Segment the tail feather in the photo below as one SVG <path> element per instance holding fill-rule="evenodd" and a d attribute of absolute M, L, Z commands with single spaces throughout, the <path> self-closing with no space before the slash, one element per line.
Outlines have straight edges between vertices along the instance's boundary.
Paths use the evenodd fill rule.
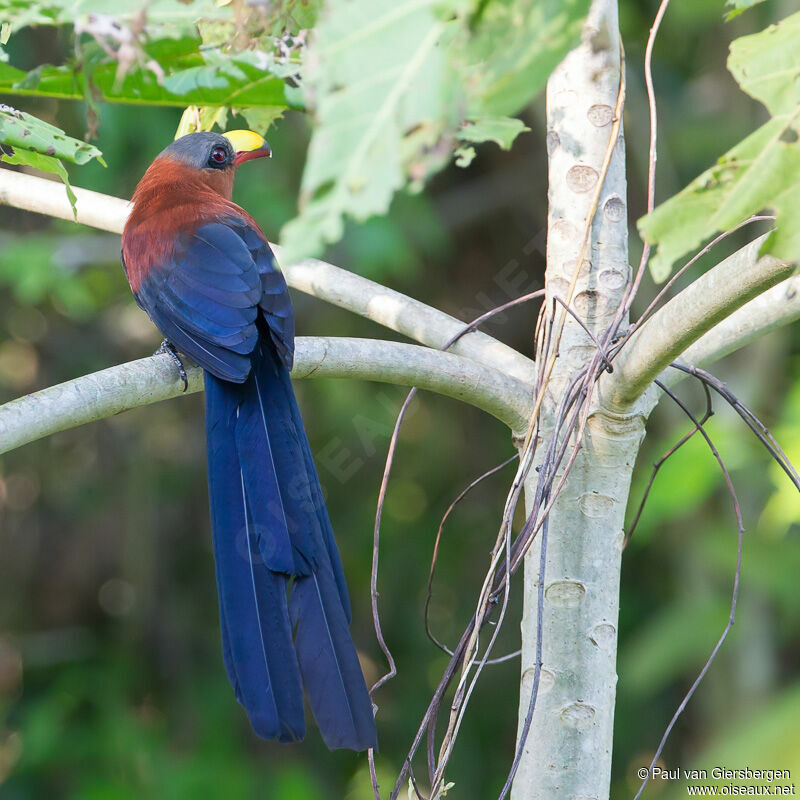
<path fill-rule="evenodd" d="M 222 528 L 217 522 L 223 508 L 231 504 L 231 498 L 226 498 L 221 490 L 229 485 L 220 481 L 218 476 L 229 473 L 234 475 L 239 472 L 239 464 L 234 443 L 226 433 L 233 429 L 229 416 L 234 412 L 231 402 L 232 398 L 220 393 L 206 374 L 206 409 L 208 474 L 213 543 L 215 551 L 215 567 L 218 589 L 223 658 L 232 685 L 238 701 L 242 702 L 241 688 L 238 679 L 226 617 L 225 587 L 229 578 L 220 571 L 221 559 L 217 557 L 216 550 L 222 544 L 217 533 Z"/>
<path fill-rule="evenodd" d="M 265 566 L 271 570 L 291 575 L 310 574 L 314 550 L 313 538 L 295 520 L 294 498 L 288 496 L 279 476 L 277 465 L 283 462 L 283 446 L 273 430 L 280 422 L 270 420 L 258 391 L 257 378 L 252 374 L 240 389 L 240 399 L 235 429 L 235 446 L 240 462 L 245 492 L 244 499 L 253 523 L 253 528 Z"/>
<path fill-rule="evenodd" d="M 367 692 L 357 654 L 350 637 L 349 624 L 341 604 L 338 600 L 338 591 L 329 568 L 326 564 L 308 578 L 296 582 L 289 599 L 291 617 L 296 631 L 295 643 L 303 681 L 313 713 L 326 744 L 331 749 L 347 748 L 360 751 L 377 745 L 373 708 Z"/>
<path fill-rule="evenodd" d="M 252 374 L 241 386 L 206 375 L 206 406 L 210 489 L 224 656 L 231 683 L 259 736 L 289 741 L 303 737 L 304 728 L 301 680 L 327 746 L 360 750 L 377 745 L 372 707 L 349 630 L 350 608 L 344 576 L 310 450 L 286 368 L 279 360 L 268 340 L 261 339 L 252 356 Z"/>
<path fill-rule="evenodd" d="M 236 671 L 229 631 L 222 604 L 220 604 L 220 624 L 223 656 L 223 660 L 237 701 L 243 705 L 244 699 Z M 219 585 L 219 576 L 217 579 Z"/>
<path fill-rule="evenodd" d="M 255 364 L 255 372 L 263 404 L 269 408 L 277 410 L 271 423 L 270 435 L 273 440 L 280 434 L 285 445 L 281 450 L 287 455 L 285 463 L 278 465 L 282 486 L 297 501 L 292 504 L 296 515 L 295 522 L 297 528 L 314 532 L 315 538 L 320 537 L 331 568 L 348 623 L 352 622 L 350 601 L 343 567 L 324 499 L 315 465 L 288 371 L 281 363 L 262 354 Z"/>
<path fill-rule="evenodd" d="M 223 651 L 227 670 L 238 700 L 246 709 L 254 730 L 261 736 L 287 742 L 303 739 L 305 725 L 300 674 L 292 639 L 292 631 L 286 606 L 289 576 L 266 568 L 245 499 L 244 482 L 236 446 L 235 431 L 238 420 L 240 387 L 219 380 L 206 374 L 207 428 L 211 514 L 223 641 Z"/>

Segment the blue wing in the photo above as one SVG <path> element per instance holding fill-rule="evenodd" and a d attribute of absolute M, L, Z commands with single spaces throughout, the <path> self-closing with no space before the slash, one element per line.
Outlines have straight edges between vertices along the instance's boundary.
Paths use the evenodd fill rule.
<path fill-rule="evenodd" d="M 280 359 L 291 369 L 294 349 L 294 316 L 284 277 L 278 268 L 268 244 L 248 222 L 238 217 L 230 217 L 221 221 L 204 223 L 188 236 L 184 236 L 170 259 L 164 263 L 153 267 L 136 292 L 137 301 L 169 341 L 204 369 L 221 379 L 241 383 L 250 373 L 250 355 L 258 340 L 261 319 L 265 324 Z"/>

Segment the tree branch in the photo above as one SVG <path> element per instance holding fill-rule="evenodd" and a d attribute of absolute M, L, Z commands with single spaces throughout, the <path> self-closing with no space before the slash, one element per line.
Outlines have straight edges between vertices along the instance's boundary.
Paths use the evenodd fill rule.
<path fill-rule="evenodd" d="M 293 379 L 316 377 L 344 377 L 378 381 L 430 390 L 471 404 L 495 416 L 516 431 L 524 429 L 530 409 L 531 388 L 516 379 L 457 355 L 409 344 L 365 339 L 321 337 L 301 337 L 297 339 L 295 365 L 292 375 Z M 0 405 L 0 454 L 51 434 L 114 415 L 126 410 L 182 395 L 183 388 L 171 357 L 161 354 L 116 366 L 60 384 Z M 187 369 L 190 393 L 202 390 L 202 372 L 197 366 Z"/>
<path fill-rule="evenodd" d="M 766 236 L 762 235 L 701 276 L 659 310 L 631 338 L 614 362 L 614 372 L 603 377 L 599 387 L 601 401 L 606 408 L 617 413 L 626 413 L 643 393 L 667 366 L 719 323 L 753 298 L 792 275 L 793 267 L 770 256 L 759 257 L 758 252 Z M 722 337 L 733 337 L 732 329 L 723 329 Z M 753 320 L 752 327 L 759 327 L 759 323 Z M 735 348 L 730 339 L 731 350 Z"/>
<path fill-rule="evenodd" d="M 5 168 L 0 168 L 0 204 L 70 221 L 75 221 L 94 228 L 120 234 L 125 221 L 131 209 L 131 204 L 125 200 L 73 186 L 72 189 L 77 199 L 75 216 L 63 186 L 59 181 L 39 177 Z"/>
<path fill-rule="evenodd" d="M 297 264 L 281 266 L 289 286 L 355 313 L 423 344 L 440 349 L 465 326 L 463 322 L 425 304 L 348 271 L 315 259 L 310 259 Z M 0 204 L 6 205 L 71 221 L 75 218 L 62 186 L 50 180 L 6 169 L 0 169 Z M 533 362 L 512 348 L 481 332 L 471 332 L 453 345 L 452 352 L 502 371 L 515 378 L 527 382 L 533 378 Z M 131 207 L 128 201 L 73 186 L 77 201 L 77 221 L 88 226 L 120 234 Z M 279 261 L 281 248 L 271 243 Z"/>
<path fill-rule="evenodd" d="M 778 284 L 744 305 L 700 338 L 681 355 L 680 361 L 696 367 L 704 367 L 745 346 L 757 338 L 775 329 L 800 319 L 800 276 L 794 276 Z M 667 368 L 658 379 L 669 388 L 687 375 L 683 372 Z"/>

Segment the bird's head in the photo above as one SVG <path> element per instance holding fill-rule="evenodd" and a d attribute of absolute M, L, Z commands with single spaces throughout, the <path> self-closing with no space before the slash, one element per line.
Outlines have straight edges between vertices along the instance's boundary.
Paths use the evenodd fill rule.
<path fill-rule="evenodd" d="M 198 132 L 185 135 L 176 140 L 161 152 L 160 157 L 170 158 L 192 168 L 200 170 L 230 170 L 249 160 L 264 157 L 271 157 L 271 150 L 264 138 L 255 132 L 247 130 L 236 130 L 221 134 L 210 132 Z"/>
<path fill-rule="evenodd" d="M 135 203 L 146 197 L 150 206 L 159 195 L 171 195 L 161 202 L 174 202 L 175 197 L 190 197 L 196 194 L 198 186 L 207 187 L 227 200 L 231 198 L 236 167 L 248 160 L 271 156 L 271 150 L 262 136 L 249 130 L 238 130 L 221 134 L 210 132 L 199 132 L 188 134 L 174 141 L 159 154 L 145 174 L 134 195 Z"/>

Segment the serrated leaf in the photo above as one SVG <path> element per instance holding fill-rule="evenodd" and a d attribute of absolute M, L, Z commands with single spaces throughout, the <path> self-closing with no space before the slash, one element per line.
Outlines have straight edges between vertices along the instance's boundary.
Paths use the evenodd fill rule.
<path fill-rule="evenodd" d="M 793 113 L 800 104 L 800 11 L 758 33 L 742 37 L 731 43 L 728 68 L 743 90 L 753 98 L 763 103 L 773 116 Z"/>
<path fill-rule="evenodd" d="M 491 117 L 486 116 L 469 119 L 459 131 L 458 138 L 462 141 L 474 143 L 480 143 L 488 141 L 493 141 L 503 149 L 508 150 L 520 133 L 530 130 L 520 119 L 506 117 Z"/>
<path fill-rule="evenodd" d="M 273 107 L 269 106 L 238 109 L 229 109 L 225 106 L 217 107 L 212 106 L 206 107 L 188 106 L 183 113 L 175 135 L 175 139 L 192 132 L 212 130 L 215 126 L 223 132 L 226 128 L 229 114 L 243 117 L 250 129 L 259 133 L 265 135 L 273 123 L 283 115 L 286 109 L 282 107 Z"/>
<path fill-rule="evenodd" d="M 287 108 L 278 106 L 265 106 L 261 107 L 243 108 L 244 109 L 234 111 L 245 118 L 248 128 L 262 135 L 266 135 L 272 125 L 283 116 Z"/>
<path fill-rule="evenodd" d="M 676 260 L 719 232 L 730 229 L 751 215 L 768 208 L 774 210 L 777 218 L 776 229 L 761 249 L 787 261 L 797 261 L 800 257 L 800 46 L 800 16 L 799 12 L 759 33 L 737 40 L 732 44 L 729 68 L 745 91 L 765 104 L 773 115 L 772 119 L 719 159 L 718 163 L 698 177 L 682 191 L 662 204 L 637 223 L 642 237 L 659 248 L 649 263 L 654 279 L 660 282 L 668 277 Z"/>
<path fill-rule="evenodd" d="M 102 162 L 101 151 L 89 143 L 67 136 L 64 131 L 31 115 L 0 103 L 0 144 L 22 149 L 78 164 L 84 164 L 94 157 Z"/>
<path fill-rule="evenodd" d="M 73 214 L 77 217 L 76 204 L 76 198 L 71 188 L 67 172 L 62 162 L 55 157 L 19 148 L 13 148 L 13 152 L 0 150 L 0 160 L 13 165 L 19 165 L 31 167 L 57 175 L 63 181 L 68 198 L 73 210 Z"/>
<path fill-rule="evenodd" d="M 426 175 L 430 165 L 426 152 L 455 112 L 450 109 L 445 59 L 439 46 L 446 24 L 434 13 L 435 0 L 331 0 L 319 22 L 306 59 L 305 82 L 307 95 L 315 110 L 316 123 L 302 180 L 302 204 L 300 214 L 281 233 L 290 258 L 316 253 L 341 236 L 346 215 L 360 221 L 387 210 L 395 192 L 416 179 L 415 170 Z M 404 135 L 410 134 L 420 146 L 411 148 Z"/>

